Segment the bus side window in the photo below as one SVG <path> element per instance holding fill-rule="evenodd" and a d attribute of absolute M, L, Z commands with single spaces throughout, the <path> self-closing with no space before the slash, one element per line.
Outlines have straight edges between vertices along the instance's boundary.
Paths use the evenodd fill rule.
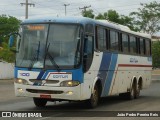
<path fill-rule="evenodd" d="M 110 31 L 110 49 L 116 51 L 118 51 L 119 47 L 118 46 L 118 32 L 111 30 Z"/>
<path fill-rule="evenodd" d="M 148 56 L 151 54 L 150 45 L 151 47 L 149 39 L 145 39 L 145 42 L 146 54 Z"/>
<path fill-rule="evenodd" d="M 83 63 L 83 67 L 85 72 L 88 71 L 91 65 L 93 57 L 93 36 L 87 36 L 85 37 L 84 46 L 84 52 Z"/>
<path fill-rule="evenodd" d="M 134 36 L 130 36 L 130 53 L 132 54 L 133 52 L 133 54 L 137 53 L 136 42 L 136 38 Z"/>
<path fill-rule="evenodd" d="M 97 38 L 96 36 L 98 43 L 98 50 L 102 51 L 106 50 L 106 30 L 105 29 L 101 27 L 97 27 L 97 34 L 96 32 Z"/>
<path fill-rule="evenodd" d="M 144 39 L 140 38 L 140 54 L 143 55 L 145 54 L 145 48 Z"/>
<path fill-rule="evenodd" d="M 140 38 L 138 37 L 136 37 L 136 44 L 137 50 L 137 54 L 140 54 Z"/>
<path fill-rule="evenodd" d="M 122 50 L 124 53 L 128 53 L 129 49 L 129 45 L 128 42 L 129 44 L 128 39 L 128 35 L 126 34 L 122 34 Z"/>

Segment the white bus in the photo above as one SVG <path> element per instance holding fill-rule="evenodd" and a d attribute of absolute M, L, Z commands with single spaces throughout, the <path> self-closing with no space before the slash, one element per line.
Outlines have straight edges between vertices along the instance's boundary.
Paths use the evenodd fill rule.
<path fill-rule="evenodd" d="M 66 17 L 64 18 L 53 18 L 31 19 L 26 20 L 22 22 L 19 33 L 19 37 L 17 41 L 17 48 L 15 68 L 15 92 L 16 96 L 32 97 L 34 102 L 37 107 L 42 107 L 46 105 L 47 101 L 81 101 L 86 100 L 90 107 L 96 107 L 100 98 L 113 95 L 124 95 L 131 100 L 138 97 L 141 90 L 149 85 L 151 81 L 152 60 L 151 55 L 151 37 L 146 34 L 134 32 L 127 27 L 109 22 L 105 20 L 100 20 L 98 21 L 87 18 L 79 17 Z"/>

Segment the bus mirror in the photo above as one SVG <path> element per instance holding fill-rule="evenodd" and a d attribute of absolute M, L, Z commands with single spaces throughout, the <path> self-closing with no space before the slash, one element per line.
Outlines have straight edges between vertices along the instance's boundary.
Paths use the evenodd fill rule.
<path fill-rule="evenodd" d="M 11 35 L 9 39 L 9 47 L 12 47 L 14 42 L 14 35 Z"/>

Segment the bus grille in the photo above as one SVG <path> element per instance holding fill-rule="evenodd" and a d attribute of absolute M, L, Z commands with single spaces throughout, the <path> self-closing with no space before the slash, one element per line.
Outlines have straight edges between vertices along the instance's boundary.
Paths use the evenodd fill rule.
<path fill-rule="evenodd" d="M 64 91 L 59 91 L 45 90 L 39 90 L 31 89 L 27 89 L 25 90 L 31 93 L 37 93 L 50 94 L 62 94 L 63 92 Z"/>
<path fill-rule="evenodd" d="M 45 80 L 45 83 L 48 84 L 55 84 L 59 83 L 59 80 Z M 37 82 L 35 83 L 40 83 L 44 80 L 31 79 L 29 81 L 34 83 Z"/>

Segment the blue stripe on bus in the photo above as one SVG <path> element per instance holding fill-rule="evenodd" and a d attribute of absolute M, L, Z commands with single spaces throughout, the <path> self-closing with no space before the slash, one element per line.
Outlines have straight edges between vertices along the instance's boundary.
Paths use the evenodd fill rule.
<path fill-rule="evenodd" d="M 116 65 L 118 56 L 118 54 L 112 54 L 112 57 L 110 65 L 108 70 L 108 74 L 105 80 L 105 82 L 104 87 L 102 92 L 102 96 L 106 96 L 110 93 L 109 92 L 113 78 L 113 77 L 115 70 Z"/>
<path fill-rule="evenodd" d="M 41 71 L 37 77 L 37 80 L 41 80 L 45 72 L 43 71 Z"/>
<path fill-rule="evenodd" d="M 104 88 L 105 80 L 108 72 L 106 71 L 108 71 L 111 60 L 112 53 L 103 53 L 101 63 L 99 70 L 99 76 L 101 79 L 102 84 L 102 88 Z"/>
<path fill-rule="evenodd" d="M 112 53 L 103 53 L 102 59 L 100 67 L 100 71 L 104 71 L 108 70 L 111 60 Z M 105 78 L 106 78 L 106 77 L 105 76 Z"/>
<path fill-rule="evenodd" d="M 48 79 L 46 78 L 49 72 L 50 71 L 46 71 L 42 77 L 42 79 Z"/>
<path fill-rule="evenodd" d="M 18 68 L 16 66 L 14 69 L 14 78 L 17 78 L 18 76 Z"/>

